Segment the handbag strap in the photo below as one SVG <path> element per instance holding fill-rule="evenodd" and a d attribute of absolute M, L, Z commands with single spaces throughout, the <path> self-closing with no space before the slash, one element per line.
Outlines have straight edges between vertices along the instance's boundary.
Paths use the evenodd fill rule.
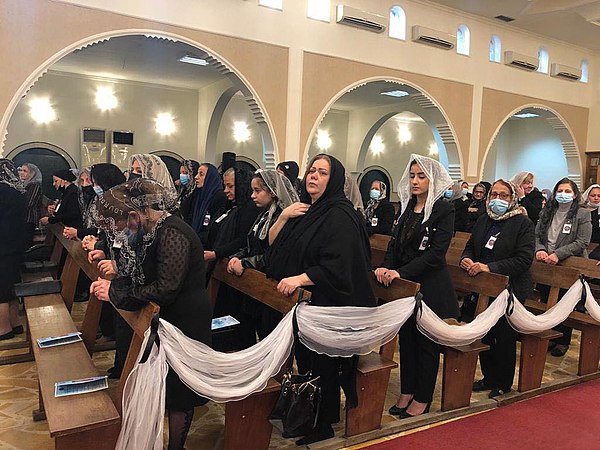
<path fill-rule="evenodd" d="M 295 356 L 295 352 L 297 344 L 299 340 L 298 334 L 299 330 L 296 313 L 298 305 L 301 303 L 309 303 L 309 299 L 304 297 L 305 289 L 299 287 L 298 292 L 298 300 L 297 304 L 294 308 L 292 321 L 293 327 L 293 341 L 289 359 L 288 358 L 287 371 L 292 373 L 293 367 L 293 363 Z"/>

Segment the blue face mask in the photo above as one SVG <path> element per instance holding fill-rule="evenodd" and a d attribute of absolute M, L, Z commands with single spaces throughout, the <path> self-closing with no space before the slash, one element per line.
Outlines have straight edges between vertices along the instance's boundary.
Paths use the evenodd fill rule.
<path fill-rule="evenodd" d="M 499 199 L 492 199 L 489 204 L 490 208 L 493 213 L 497 215 L 501 215 L 505 214 L 508 209 L 509 205 L 507 201 Z"/>
<path fill-rule="evenodd" d="M 186 174 L 181 174 L 179 175 L 180 183 L 185 186 L 186 185 L 190 182 L 190 179 L 188 175 Z"/>
<path fill-rule="evenodd" d="M 462 188 L 462 195 L 465 196 L 468 194 L 468 189 L 464 188 L 463 190 Z"/>
<path fill-rule="evenodd" d="M 558 193 L 557 193 L 555 197 L 556 201 L 560 204 L 567 204 L 573 201 L 573 194 L 569 193 L 562 192 Z"/>
<path fill-rule="evenodd" d="M 444 196 L 446 199 L 450 199 L 453 195 L 453 191 L 451 190 L 447 190 L 446 192 L 445 190 Z"/>
<path fill-rule="evenodd" d="M 93 185 L 93 189 L 97 196 L 102 196 L 104 191 L 103 190 L 100 186 Z"/>
<path fill-rule="evenodd" d="M 375 200 L 379 200 L 380 195 L 380 191 L 376 189 L 371 189 L 369 193 L 370 199 Z"/>

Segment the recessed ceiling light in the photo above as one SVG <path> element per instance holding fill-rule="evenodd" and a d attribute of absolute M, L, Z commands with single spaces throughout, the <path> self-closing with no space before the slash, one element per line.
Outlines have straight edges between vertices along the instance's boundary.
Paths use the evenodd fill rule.
<path fill-rule="evenodd" d="M 514 114 L 513 117 L 520 118 L 530 118 L 539 117 L 539 115 L 538 114 L 526 112 L 527 113 L 524 113 Z"/>
<path fill-rule="evenodd" d="M 391 90 L 393 91 L 389 91 L 381 92 L 381 95 L 384 95 L 398 98 L 401 97 L 409 96 L 410 95 L 407 91 L 399 90 Z"/>
<path fill-rule="evenodd" d="M 385 149 L 385 145 L 381 136 L 376 135 L 373 138 L 370 145 L 370 149 L 374 155 L 378 155 L 382 153 Z"/>
<path fill-rule="evenodd" d="M 176 131 L 176 127 L 174 117 L 169 113 L 159 113 L 154 120 L 155 122 L 155 130 L 160 134 L 164 136 L 168 136 Z"/>
<path fill-rule="evenodd" d="M 57 115 L 48 98 L 33 98 L 29 103 L 30 111 L 30 115 L 36 122 L 40 124 L 45 124 L 57 120 Z"/>
<path fill-rule="evenodd" d="M 316 144 L 319 149 L 324 151 L 330 148 L 332 144 L 332 140 L 327 131 L 319 129 L 317 131 Z"/>
<path fill-rule="evenodd" d="M 181 57 L 178 61 L 182 62 L 196 65 L 205 66 L 209 64 L 206 60 L 194 55 L 190 54 L 186 54 L 185 56 Z"/>
<path fill-rule="evenodd" d="M 248 141 L 250 139 L 251 135 L 247 122 L 243 121 L 235 121 L 233 129 L 233 136 L 236 142 L 240 143 Z"/>

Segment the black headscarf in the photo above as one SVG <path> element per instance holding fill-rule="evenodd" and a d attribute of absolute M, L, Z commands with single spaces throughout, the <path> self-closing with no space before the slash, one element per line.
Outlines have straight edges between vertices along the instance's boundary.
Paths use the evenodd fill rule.
<path fill-rule="evenodd" d="M 331 162 L 330 177 L 324 193 L 315 203 L 311 204 L 311 197 L 306 191 L 306 180 L 309 172 L 306 173 L 302 181 L 303 191 L 299 201 L 312 205 L 305 215 L 289 220 L 274 241 L 267 254 L 268 265 L 266 273 L 268 277 L 279 280 L 291 274 L 299 274 L 303 272 L 303 254 L 298 254 L 294 250 L 298 241 L 310 242 L 315 235 L 328 219 L 328 213 L 334 208 L 338 208 L 344 211 L 351 219 L 361 236 L 363 244 L 365 257 L 370 262 L 371 255 L 368 235 L 365 226 L 364 221 L 358 214 L 353 205 L 346 197 L 344 193 L 345 175 L 345 169 L 341 162 L 332 156 L 328 155 L 317 155 L 311 163 L 320 156 L 327 156 Z"/>
<path fill-rule="evenodd" d="M 253 176 L 252 172 L 245 168 L 237 168 L 236 166 L 234 180 L 235 184 L 235 205 L 240 207 L 251 201 L 252 190 L 251 183 Z"/>
<path fill-rule="evenodd" d="M 61 169 L 54 172 L 53 175 L 54 176 L 68 182 L 74 182 L 76 179 L 76 177 L 70 170 L 66 169 Z"/>
<path fill-rule="evenodd" d="M 284 161 L 279 163 L 276 168 L 282 171 L 287 178 L 293 183 L 297 180 L 299 173 L 299 168 L 298 164 L 294 161 Z"/>

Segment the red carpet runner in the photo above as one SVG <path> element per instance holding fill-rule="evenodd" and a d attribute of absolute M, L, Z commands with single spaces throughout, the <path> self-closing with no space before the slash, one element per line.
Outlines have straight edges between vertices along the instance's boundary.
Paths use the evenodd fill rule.
<path fill-rule="evenodd" d="M 548 449 L 575 450 L 600 449 L 600 379 L 499 408 L 385 442 L 366 447 L 370 450 L 395 450 L 400 449 L 423 450 L 455 449 L 468 450 L 501 450 L 535 450 Z"/>

